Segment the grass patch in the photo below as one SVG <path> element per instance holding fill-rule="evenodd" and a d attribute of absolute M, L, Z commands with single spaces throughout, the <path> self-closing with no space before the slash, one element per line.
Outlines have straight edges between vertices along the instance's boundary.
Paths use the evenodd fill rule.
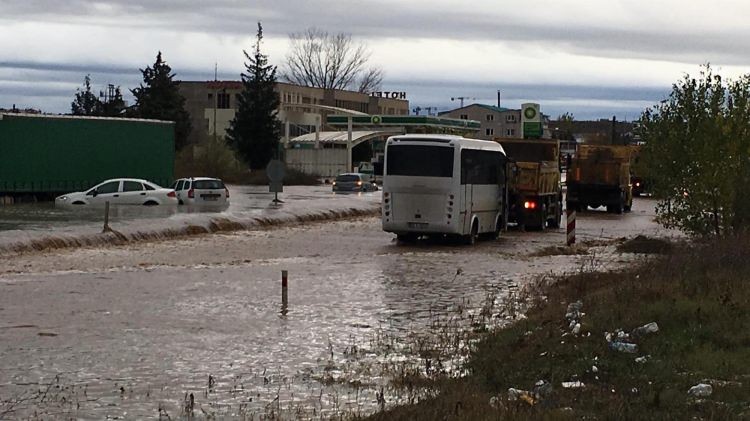
<path fill-rule="evenodd" d="M 475 347 L 468 364 L 469 375 L 457 380 L 443 379 L 435 382 L 436 395 L 413 405 L 395 408 L 370 416 L 373 420 L 497 419 L 733 419 L 750 416 L 750 290 L 747 286 L 750 270 L 750 236 L 717 240 L 708 244 L 655 247 L 660 244 L 642 239 L 626 246 L 639 250 L 658 250 L 660 255 L 629 271 L 614 273 L 581 272 L 554 282 L 539 282 L 533 290 L 528 318 L 486 336 Z M 659 332 L 629 337 L 638 347 L 636 354 L 614 351 L 604 336 L 619 331 L 633 334 L 635 329 L 651 322 L 658 323 Z M 713 385 L 713 393 L 706 397 L 691 397 L 687 391 L 699 382 Z M 572 324 L 566 317 L 570 303 L 582 302 L 581 312 Z M 508 388 L 525 389 L 534 399 L 509 399 Z M 561 384 L 575 381 L 585 384 L 580 388 L 565 388 Z M 581 325 L 575 334 L 575 321 Z"/>

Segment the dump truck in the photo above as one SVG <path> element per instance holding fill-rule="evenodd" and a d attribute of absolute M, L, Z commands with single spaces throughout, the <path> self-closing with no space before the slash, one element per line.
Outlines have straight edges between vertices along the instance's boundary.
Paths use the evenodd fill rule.
<path fill-rule="evenodd" d="M 508 222 L 515 223 L 520 227 L 543 230 L 548 227 L 559 228 L 561 222 L 563 199 L 561 185 L 561 177 L 559 155 L 560 145 L 558 140 L 546 139 L 523 139 L 498 138 L 494 140 L 502 145 L 508 158 Z"/>
<path fill-rule="evenodd" d="M 567 186 L 567 196 L 566 200 L 568 209 L 584 210 L 588 207 L 596 208 L 602 206 L 606 206 L 608 212 L 619 214 L 630 211 L 632 204 L 632 186 L 630 182 L 630 175 L 632 149 L 628 146 L 602 145 L 581 145 L 573 158 L 568 169 L 566 182 Z"/>
<path fill-rule="evenodd" d="M 14 201 L 49 200 L 60 194 L 87 189 L 106 179 L 115 178 L 142 178 L 163 186 L 169 185 L 173 179 L 175 153 L 174 148 L 174 122 L 139 119 L 0 113 L 0 199 Z"/>

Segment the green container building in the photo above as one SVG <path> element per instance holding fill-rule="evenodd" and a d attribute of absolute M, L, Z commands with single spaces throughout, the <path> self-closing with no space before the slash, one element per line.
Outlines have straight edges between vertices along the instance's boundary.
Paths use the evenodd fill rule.
<path fill-rule="evenodd" d="M 145 179 L 167 187 L 173 181 L 174 169 L 174 122 L 137 119 L 19 114 L 0 114 L 0 196 L 6 195 L 11 196 L 30 194 L 40 197 L 87 189 L 106 179 L 125 177 Z"/>

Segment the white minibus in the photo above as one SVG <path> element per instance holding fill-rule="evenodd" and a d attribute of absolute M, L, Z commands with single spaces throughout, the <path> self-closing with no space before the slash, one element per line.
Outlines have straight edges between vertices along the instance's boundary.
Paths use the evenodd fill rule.
<path fill-rule="evenodd" d="M 393 136 L 386 141 L 382 188 L 382 226 L 384 231 L 395 233 L 400 242 L 410 242 L 421 236 L 443 235 L 460 237 L 472 245 L 480 234 L 490 234 L 496 237 L 505 226 L 507 189 L 505 172 L 507 159 L 502 146 L 496 142 L 464 138 L 459 136 L 445 135 L 416 134 Z"/>

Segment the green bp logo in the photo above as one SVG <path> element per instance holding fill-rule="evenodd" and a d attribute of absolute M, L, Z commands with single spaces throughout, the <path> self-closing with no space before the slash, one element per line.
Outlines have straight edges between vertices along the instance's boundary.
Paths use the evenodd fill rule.
<path fill-rule="evenodd" d="M 533 119 L 535 118 L 537 113 L 535 109 L 532 107 L 527 107 L 524 111 L 524 116 L 528 119 Z"/>
<path fill-rule="evenodd" d="M 381 124 L 382 120 L 382 117 L 378 115 L 373 115 L 371 118 L 371 123 L 374 124 Z"/>

